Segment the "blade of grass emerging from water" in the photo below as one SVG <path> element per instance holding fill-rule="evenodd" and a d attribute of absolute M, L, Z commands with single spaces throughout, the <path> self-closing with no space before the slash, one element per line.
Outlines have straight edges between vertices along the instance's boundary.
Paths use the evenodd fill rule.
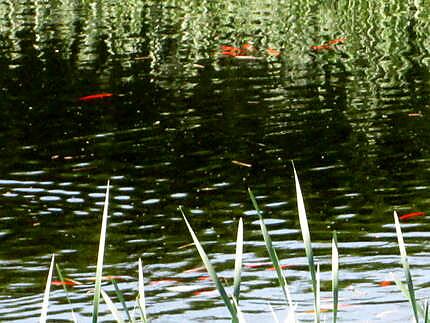
<path fill-rule="evenodd" d="M 332 283 L 333 305 L 333 323 L 336 323 L 337 319 L 338 303 L 338 293 L 339 271 L 339 256 L 337 244 L 337 236 L 336 231 L 333 232 L 332 245 Z"/>
<path fill-rule="evenodd" d="M 98 319 L 101 285 L 103 266 L 106 235 L 107 223 L 108 214 L 109 194 L 110 184 L 108 180 L 106 189 L 104 206 L 102 220 L 98 253 L 96 272 L 95 288 L 93 302 L 93 309 L 92 322 L 97 323 Z"/>
<path fill-rule="evenodd" d="M 412 278 L 407 257 L 406 249 L 400 225 L 396 211 L 394 211 L 394 219 L 399 248 L 400 249 L 401 263 L 402 264 L 408 288 L 408 297 L 412 308 L 416 323 L 418 323 L 418 305 L 416 299 L 413 285 Z"/>
<path fill-rule="evenodd" d="M 68 290 L 66 286 L 65 281 L 59 266 L 58 264 L 55 264 L 58 276 L 59 276 L 60 280 L 62 283 L 63 289 L 65 293 L 66 297 L 67 300 L 71 310 L 71 314 L 72 316 L 73 322 L 77 323 L 77 320 L 73 310 L 72 304 L 69 297 L 68 292 Z"/>
<path fill-rule="evenodd" d="M 234 304 L 229 298 L 213 267 L 210 262 L 208 257 L 192 228 L 187 219 L 183 210 L 180 205 L 179 209 L 182 214 L 183 218 L 190 233 L 201 258 L 208 273 L 215 284 L 218 291 L 221 297 L 231 314 L 233 322 L 238 322 L 237 308 Z"/>
<path fill-rule="evenodd" d="M 135 321 L 131 316 L 126 304 L 125 301 L 123 294 L 119 288 L 117 283 L 113 278 L 112 283 L 114 286 L 116 294 L 118 298 L 122 305 L 123 309 L 126 314 L 128 321 L 134 323 Z"/>
<path fill-rule="evenodd" d="M 116 322 L 121 323 L 123 323 L 124 322 L 121 316 L 116 307 L 107 293 L 102 289 L 100 289 L 101 294 L 104 300 L 111 312 Z"/>
<path fill-rule="evenodd" d="M 316 322 L 319 323 L 320 321 L 319 309 L 317 305 L 317 285 L 313 252 L 312 248 L 309 228 L 301 189 L 296 170 L 293 163 L 292 163 L 294 174 L 296 190 L 298 211 L 300 225 L 306 254 L 308 261 L 309 269 L 311 276 L 313 290 L 314 296 L 314 302 L 316 317 Z"/>
<path fill-rule="evenodd" d="M 428 300 L 426 300 L 425 304 L 425 308 L 424 323 L 430 322 L 429 321 L 428 315 L 429 309 L 428 311 L 429 307 L 428 304 Z"/>
<path fill-rule="evenodd" d="M 143 268 L 141 259 L 139 257 L 138 268 L 138 272 L 139 280 L 138 278 L 139 284 L 138 282 L 139 286 L 138 288 L 139 292 L 138 303 L 143 322 L 147 322 L 146 305 L 144 287 L 143 272 Z"/>
<path fill-rule="evenodd" d="M 48 311 L 49 301 L 50 290 L 53 272 L 55 255 L 53 253 L 51 260 L 50 266 L 46 283 L 44 294 L 40 319 L 40 323 L 45 323 L 47 318 Z"/>
<path fill-rule="evenodd" d="M 250 188 L 248 188 L 248 192 L 254 207 L 259 217 L 260 223 L 260 227 L 270 259 L 275 268 L 280 286 L 282 289 L 286 300 L 290 307 L 293 308 L 293 303 L 289 292 L 287 283 L 283 272 L 280 265 L 278 256 L 274 247 L 273 246 L 272 241 L 265 225 L 264 220 L 262 216 L 262 213 L 257 203 L 254 195 Z"/>
<path fill-rule="evenodd" d="M 233 293 L 235 300 L 239 303 L 240 290 L 241 274 L 242 265 L 243 249 L 243 221 L 241 217 L 239 220 L 237 236 L 236 248 L 235 261 L 234 278 L 233 289 Z"/>

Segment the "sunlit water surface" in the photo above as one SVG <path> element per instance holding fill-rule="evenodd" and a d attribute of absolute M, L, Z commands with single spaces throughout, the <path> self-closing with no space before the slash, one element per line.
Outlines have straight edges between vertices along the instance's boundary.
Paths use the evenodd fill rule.
<path fill-rule="evenodd" d="M 225 284 L 232 285 L 237 221 L 243 216 L 245 231 L 244 262 L 240 304 L 248 322 L 271 321 L 269 302 L 281 320 L 287 313 L 284 299 L 268 260 L 256 215 L 246 192 L 251 186 L 260 204 L 286 274 L 299 317 L 312 322 L 312 291 L 298 222 L 291 159 L 295 162 L 305 199 L 316 258 L 321 267 L 322 308 L 331 309 L 331 231 L 338 231 L 340 258 L 340 319 L 345 322 L 406 322 L 411 314 L 405 298 L 395 285 L 381 286 L 382 282 L 392 280 L 390 272 L 402 277 L 392 213 L 427 212 L 430 203 L 429 40 L 429 9 L 399 1 L 360 1 L 336 6 L 308 0 L 295 4 L 269 0 L 241 2 L 193 1 L 55 1 L 47 3 L 0 0 L 0 266 L 0 321 L 5 322 L 35 322 L 39 314 L 51 253 L 55 253 L 65 276 L 82 284 L 69 287 L 70 307 L 61 286 L 52 286 L 49 317 L 54 322 L 71 320 L 71 306 L 81 322 L 90 320 L 93 282 L 104 194 L 108 178 L 112 184 L 104 274 L 116 277 L 131 311 L 135 305 L 138 258 L 143 258 L 148 314 L 152 322 L 227 322 L 230 315 L 203 271 L 190 270 L 202 265 L 177 207 L 183 205 L 191 223 Z M 430 273 L 428 217 L 419 217 L 403 223 L 403 227 L 418 299 L 427 298 Z M 241 54 L 246 57 L 222 54 L 221 46 L 243 47 L 249 43 L 255 48 Z M 107 97 L 84 101 L 80 97 L 109 92 Z M 108 282 L 102 287 L 116 300 L 113 286 Z M 105 320 L 113 319 L 104 305 L 100 309 Z M 344 37 L 338 44 L 310 49 Z"/>

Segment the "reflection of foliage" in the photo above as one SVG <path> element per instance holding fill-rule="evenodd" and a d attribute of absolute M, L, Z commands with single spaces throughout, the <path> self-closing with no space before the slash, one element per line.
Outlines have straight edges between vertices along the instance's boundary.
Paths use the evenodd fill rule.
<path fill-rule="evenodd" d="M 52 1 L 48 7 L 37 2 L 4 2 L 0 4 L 0 32 L 6 37 L 3 41 L 13 47 L 12 51 L 19 56 L 20 50 L 15 40 L 22 37 L 31 29 L 35 37 L 35 47 L 43 53 L 52 38 L 63 40 L 58 48 L 65 57 L 76 55 L 81 62 L 91 61 L 98 52 L 98 42 L 102 40 L 108 53 L 113 56 L 131 56 L 150 55 L 154 73 L 176 73 L 172 69 L 162 67 L 175 59 L 182 64 L 190 66 L 198 60 L 211 57 L 222 43 L 237 45 L 246 41 L 252 41 L 261 48 L 271 47 L 285 50 L 292 65 L 302 66 L 309 57 L 303 53 L 310 47 L 323 41 L 314 37 L 335 38 L 339 36 L 348 36 L 348 45 L 343 49 L 350 57 L 349 66 L 352 70 L 357 63 L 368 68 L 363 71 L 370 80 L 383 73 L 394 79 L 399 78 L 408 64 L 404 54 L 410 50 L 410 41 L 415 41 L 424 59 L 421 64 L 428 65 L 428 36 L 429 32 L 428 9 L 416 2 L 416 8 L 403 1 L 355 1 L 348 4 L 307 0 L 299 2 L 259 1 L 229 1 L 223 2 L 186 0 L 182 1 L 129 1 Z M 123 64 L 131 63 L 123 59 Z M 182 71 L 189 73 L 189 68 Z"/>

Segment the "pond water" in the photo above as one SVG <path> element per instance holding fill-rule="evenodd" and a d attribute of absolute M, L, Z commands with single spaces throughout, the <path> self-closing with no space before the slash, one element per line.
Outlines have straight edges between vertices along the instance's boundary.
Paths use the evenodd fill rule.
<path fill-rule="evenodd" d="M 393 272 L 403 278 L 393 222 L 393 209 L 400 214 L 428 211 L 430 200 L 430 71 L 430 9 L 420 1 L 299 1 L 134 1 L 0 1 L 0 265 L 0 321 L 5 322 L 33 322 L 38 319 L 51 253 L 55 253 L 65 276 L 82 283 L 70 288 L 71 307 L 60 285 L 52 287 L 49 318 L 57 322 L 71 320 L 70 306 L 82 322 L 91 320 L 91 296 L 106 182 L 109 178 L 112 184 L 104 275 L 119 276 L 119 286 L 132 310 L 137 291 L 137 260 L 143 258 L 148 314 L 153 322 L 228 322 L 229 314 L 203 272 L 192 270 L 202 264 L 177 207 L 183 204 L 192 225 L 220 275 L 232 285 L 237 220 L 243 216 L 245 231 L 244 270 L 240 304 L 248 322 L 271 320 L 269 301 L 280 318 L 286 314 L 282 292 L 276 282 L 275 273 L 262 264 L 268 260 L 257 218 L 246 191 L 250 186 L 258 199 L 276 247 L 301 318 L 312 322 L 312 291 L 299 227 L 291 160 L 295 163 L 302 185 L 316 257 L 322 272 L 322 308 L 331 308 L 331 231 L 337 230 L 341 257 L 339 318 L 345 322 L 406 322 L 411 314 L 404 296 L 394 285 L 380 286 Z M 403 227 L 418 299 L 429 296 L 430 255 L 428 218 L 424 216 L 403 223 Z M 106 281 L 105 290 L 115 299 L 114 287 Z M 106 306 L 101 309 L 104 321 L 112 319 Z M 81 98 L 96 94 L 106 94 L 95 98 Z"/>

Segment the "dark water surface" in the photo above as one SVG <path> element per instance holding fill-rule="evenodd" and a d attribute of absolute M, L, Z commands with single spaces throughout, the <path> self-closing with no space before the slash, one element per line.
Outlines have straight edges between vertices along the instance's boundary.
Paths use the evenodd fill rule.
<path fill-rule="evenodd" d="M 248 322 L 268 321 L 271 317 L 268 301 L 282 318 L 286 312 L 281 291 L 277 286 L 274 272 L 253 264 L 267 261 L 267 255 L 246 188 L 252 187 L 259 200 L 283 265 L 289 264 L 286 274 L 301 319 L 311 321 L 312 295 L 297 216 L 291 159 L 295 162 L 301 181 L 316 255 L 322 271 L 322 308 L 330 308 L 331 231 L 337 229 L 341 255 L 340 318 L 345 322 L 405 322 L 411 314 L 404 297 L 395 286 L 380 287 L 381 281 L 390 280 L 390 271 L 402 278 L 392 213 L 427 212 L 430 204 L 430 83 L 430 10 L 418 1 L 411 5 L 404 1 L 307 1 L 297 4 L 284 1 L 24 1 L 0 1 L 0 322 L 37 322 L 51 254 L 55 253 L 65 275 L 83 284 L 71 288 L 71 301 L 80 321 L 90 321 L 93 280 L 106 181 L 110 179 L 112 188 L 104 274 L 117 276 L 132 310 L 137 289 L 137 261 L 140 256 L 144 264 L 148 311 L 153 322 L 195 322 L 228 321 L 228 313 L 209 281 L 200 278 L 204 272 L 186 271 L 202 265 L 177 208 L 183 204 L 193 226 L 221 276 L 232 284 L 236 228 L 239 218 L 244 217 L 246 241 L 241 305 Z M 428 217 L 419 217 L 403 225 L 418 298 L 428 297 L 430 266 Z M 52 287 L 49 318 L 55 321 L 70 320 L 70 309 L 61 286 Z M 250 43 L 257 49 L 241 57 L 221 56 L 220 45 L 239 46 Z M 309 48 L 345 36 L 344 42 L 327 48 Z M 112 93 L 112 97 L 83 101 L 78 98 L 99 93 Z M 105 290 L 115 299 L 112 285 L 106 283 Z M 104 319 L 111 320 L 107 307 L 101 308 Z M 280 51 L 280 56 L 269 55 L 267 47 Z"/>

